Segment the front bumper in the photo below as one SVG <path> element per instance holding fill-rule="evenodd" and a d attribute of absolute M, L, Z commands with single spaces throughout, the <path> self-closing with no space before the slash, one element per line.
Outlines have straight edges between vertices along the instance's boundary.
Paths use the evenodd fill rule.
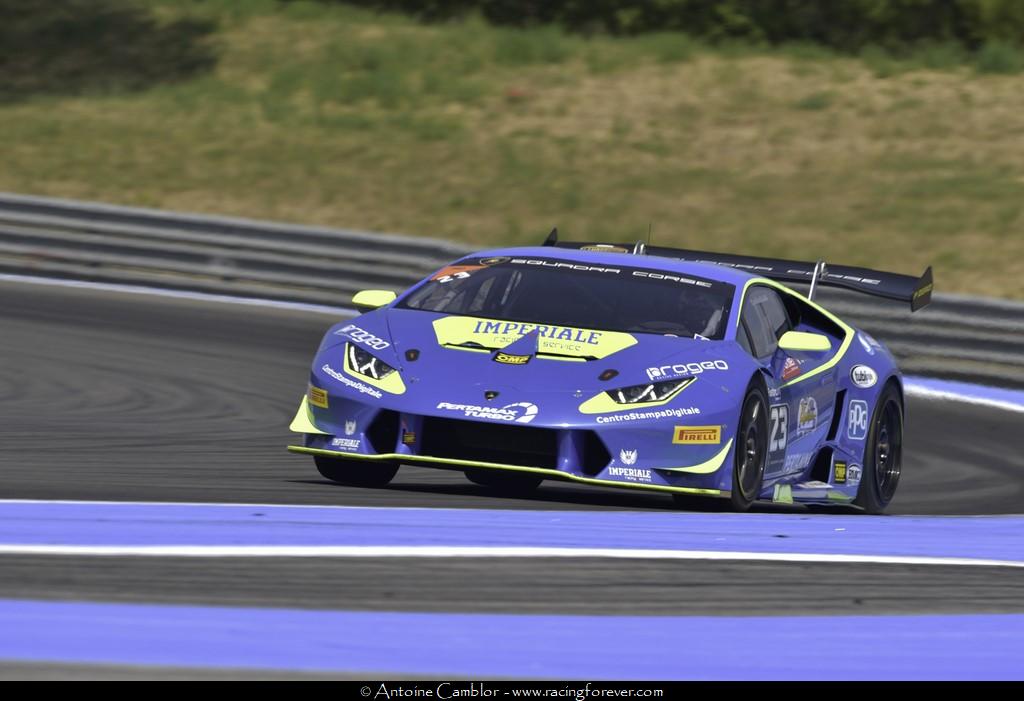
<path fill-rule="evenodd" d="M 724 442 L 711 458 L 698 464 L 661 468 L 629 467 L 620 457 L 610 454 L 596 431 L 571 427 L 530 427 L 409 414 L 390 410 L 379 410 L 342 425 L 318 423 L 308 400 L 304 397 L 290 429 L 303 435 L 303 444 L 287 446 L 290 452 L 358 460 L 399 462 L 406 464 L 449 469 L 483 468 L 540 474 L 545 478 L 605 486 L 728 498 L 728 490 L 722 489 L 723 467 L 731 465 L 732 441 Z"/>

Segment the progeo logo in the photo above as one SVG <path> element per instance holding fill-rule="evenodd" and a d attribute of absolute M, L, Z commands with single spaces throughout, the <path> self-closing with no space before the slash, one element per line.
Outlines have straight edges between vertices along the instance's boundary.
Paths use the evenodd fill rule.
<path fill-rule="evenodd" d="M 662 379 L 669 379 L 683 375 L 699 375 L 706 371 L 719 370 L 728 370 L 729 367 L 726 361 L 720 360 L 708 361 L 669 365 L 649 368 L 646 371 L 649 379 L 653 380 Z"/>

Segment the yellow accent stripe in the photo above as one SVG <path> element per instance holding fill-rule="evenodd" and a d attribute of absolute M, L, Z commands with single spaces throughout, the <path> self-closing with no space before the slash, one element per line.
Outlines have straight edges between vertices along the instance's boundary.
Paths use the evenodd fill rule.
<path fill-rule="evenodd" d="M 745 284 L 740 303 L 741 315 L 743 304 L 747 291 L 751 285 L 756 284 L 766 285 L 798 299 L 821 313 L 840 327 L 845 332 L 845 337 L 839 349 L 832 359 L 820 366 L 782 385 L 782 387 L 787 387 L 811 378 L 832 368 L 841 361 L 853 340 L 855 335 L 855 330 L 829 311 L 797 292 L 775 281 L 765 278 L 755 278 L 750 280 Z M 737 330 L 741 320 L 737 319 Z"/>
<path fill-rule="evenodd" d="M 656 468 L 656 469 L 675 472 L 683 472 L 693 474 L 710 474 L 716 472 L 722 466 L 733 443 L 731 438 L 722 450 L 717 454 L 705 462 L 697 465 L 688 467 L 666 468 Z"/>
<path fill-rule="evenodd" d="M 288 450 L 296 453 L 375 461 L 399 461 L 405 463 L 424 463 L 452 465 L 462 467 L 475 467 L 534 473 L 561 479 L 596 485 L 641 489 L 648 491 L 659 491 L 721 497 L 729 497 L 731 493 L 720 490 L 677 487 L 620 482 L 578 476 L 552 469 L 440 458 L 428 456 L 405 455 L 391 453 L 387 454 L 367 455 L 289 445 Z"/>
<path fill-rule="evenodd" d="M 330 435 L 316 428 L 309 405 L 307 396 L 303 396 L 299 407 L 289 427 L 290 431 L 298 433 L 311 434 Z"/>

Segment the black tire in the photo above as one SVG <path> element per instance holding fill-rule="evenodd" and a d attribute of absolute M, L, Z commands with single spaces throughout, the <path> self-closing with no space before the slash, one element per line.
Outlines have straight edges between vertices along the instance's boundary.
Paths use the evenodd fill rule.
<path fill-rule="evenodd" d="M 768 453 L 768 406 L 766 394 L 760 383 L 755 381 L 748 389 L 743 402 L 738 429 L 736 433 L 732 486 L 730 500 L 733 510 L 740 512 L 747 511 L 760 494 Z"/>
<path fill-rule="evenodd" d="M 699 497 L 686 494 L 673 494 L 673 499 L 677 507 L 689 510 L 712 512 L 731 510 L 739 512 L 747 511 L 760 494 L 767 459 L 768 437 L 768 413 L 766 392 L 760 382 L 754 381 L 747 391 L 742 406 L 736 440 L 732 478 L 732 489 L 729 499 Z"/>
<path fill-rule="evenodd" d="M 543 480 L 543 476 L 525 472 L 485 468 L 465 469 L 466 478 L 475 484 L 504 493 L 527 493 L 536 489 Z"/>
<path fill-rule="evenodd" d="M 902 469 L 902 451 L 904 420 L 901 394 L 895 384 L 889 383 L 883 390 L 874 408 L 865 447 L 862 477 L 854 503 L 869 514 L 881 514 L 891 501 L 898 485 Z"/>
<path fill-rule="evenodd" d="M 357 460 L 316 455 L 314 459 L 317 469 L 323 477 L 334 482 L 350 486 L 367 487 L 384 487 L 395 477 L 400 465 L 392 462 Z"/>

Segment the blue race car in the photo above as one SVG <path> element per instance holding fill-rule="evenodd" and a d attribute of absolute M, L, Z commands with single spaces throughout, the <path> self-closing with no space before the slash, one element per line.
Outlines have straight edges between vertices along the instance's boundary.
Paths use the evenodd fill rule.
<path fill-rule="evenodd" d="M 313 455 L 320 474 L 334 482 L 362 486 L 384 486 L 403 464 L 461 470 L 472 482 L 499 490 L 528 491 L 547 479 L 668 492 L 684 506 L 719 505 L 742 511 L 756 502 L 853 505 L 869 513 L 880 513 L 892 499 L 900 479 L 904 418 L 902 379 L 893 357 L 881 344 L 812 301 L 819 285 L 837 286 L 909 303 L 914 311 L 931 302 L 931 268 L 920 278 L 857 268 L 623 244 L 559 242 L 554 230 L 542 246 L 485 251 L 451 263 L 403 293 L 364 290 L 352 300 L 364 314 L 329 328 L 314 359 L 307 392 L 290 427 L 303 441 L 288 450 Z M 807 297 L 779 282 L 811 283 Z"/>

